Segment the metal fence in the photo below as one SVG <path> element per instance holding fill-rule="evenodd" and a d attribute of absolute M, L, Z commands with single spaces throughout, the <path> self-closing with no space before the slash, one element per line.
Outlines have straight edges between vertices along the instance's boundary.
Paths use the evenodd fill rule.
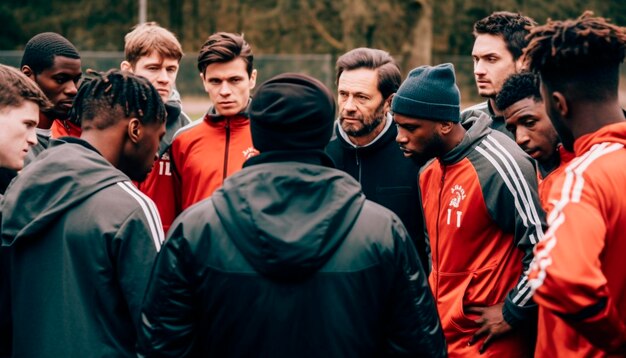
<path fill-rule="evenodd" d="M 257 83 L 259 84 L 275 75 L 286 72 L 296 72 L 305 73 L 317 78 L 330 88 L 335 90 L 335 79 L 334 68 L 336 57 L 329 54 L 283 54 L 279 55 L 255 55 L 255 67 L 258 71 Z M 457 79 L 457 83 L 460 89 L 463 107 L 483 100 L 476 93 L 473 75 L 473 63 L 470 56 L 433 56 L 433 63 L 452 62 L 455 66 Z M 183 97 L 207 97 L 203 89 L 197 70 L 195 56 L 186 56 L 182 59 L 177 81 L 177 88 Z M 82 51 L 81 56 L 84 70 L 89 68 L 102 71 L 112 68 L 118 68 L 123 58 L 123 52 L 104 52 Z M 22 51 L 0 51 L 0 63 L 18 67 L 22 56 Z M 622 103 L 626 107 L 626 68 L 622 66 L 620 86 Z M 406 74 L 409 69 L 403 69 Z"/>
<path fill-rule="evenodd" d="M 332 55 L 326 54 L 321 55 L 312 54 L 308 55 L 255 55 L 255 67 L 258 71 L 257 83 L 261 83 L 275 75 L 286 72 L 299 72 L 308 74 L 320 80 L 330 88 L 334 88 L 334 61 Z M 191 56 L 185 56 L 181 62 L 176 85 L 182 96 L 206 96 L 199 77 L 195 58 Z M 83 70 L 90 69 L 101 71 L 119 67 L 124 58 L 123 52 L 103 52 L 81 51 L 81 59 Z M 19 67 L 23 51 L 0 51 L 0 63 L 13 66 Z"/>

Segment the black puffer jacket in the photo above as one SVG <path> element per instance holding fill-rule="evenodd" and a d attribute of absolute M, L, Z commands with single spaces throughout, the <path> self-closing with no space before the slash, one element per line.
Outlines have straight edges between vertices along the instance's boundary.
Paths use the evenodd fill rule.
<path fill-rule="evenodd" d="M 415 250 L 405 229 L 397 217 L 385 208 L 365 199 L 357 182 L 344 172 L 321 165 L 331 163 L 324 153 L 284 153 L 272 152 L 250 159 L 243 170 L 233 175 L 210 198 L 191 207 L 175 221 L 155 266 L 143 305 L 139 352 L 146 356 L 277 357 L 363 357 L 398 356 L 440 357 L 446 355 L 446 346 L 432 296 Z"/>

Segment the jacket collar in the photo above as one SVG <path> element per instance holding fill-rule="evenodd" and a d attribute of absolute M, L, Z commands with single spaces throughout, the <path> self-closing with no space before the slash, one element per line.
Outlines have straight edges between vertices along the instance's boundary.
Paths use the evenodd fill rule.
<path fill-rule="evenodd" d="M 458 162 L 469 155 L 470 152 L 488 135 L 492 132 L 491 126 L 492 120 L 487 113 L 474 111 L 473 113 L 478 116 L 473 116 L 462 120 L 462 124 L 466 131 L 465 135 L 461 142 L 454 148 L 443 156 L 439 158 L 442 164 L 447 165 L 453 164 Z"/>
<path fill-rule="evenodd" d="M 395 140 L 396 134 L 395 127 L 391 115 L 387 114 L 385 117 L 385 125 L 383 129 L 373 141 L 363 146 L 357 146 L 351 142 L 346 132 L 341 127 L 339 120 L 336 121 L 335 134 L 344 148 L 352 150 L 367 151 L 373 151 L 388 143 L 390 141 Z"/>

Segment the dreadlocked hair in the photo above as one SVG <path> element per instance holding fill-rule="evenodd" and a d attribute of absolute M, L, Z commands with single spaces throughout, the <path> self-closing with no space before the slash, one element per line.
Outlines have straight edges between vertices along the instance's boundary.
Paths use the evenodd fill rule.
<path fill-rule="evenodd" d="M 549 19 L 547 24 L 533 28 L 528 36 L 529 43 L 524 52 L 530 70 L 540 75 L 542 81 L 548 86 L 559 86 L 559 82 L 564 84 L 576 81 L 581 84 L 590 83 L 608 90 L 617 89 L 619 64 L 624 60 L 626 53 L 626 30 L 613 24 L 601 17 L 593 17 L 593 12 L 585 11 L 581 16 L 574 20 L 554 21 Z M 588 93 L 588 97 L 594 93 Z"/>
<path fill-rule="evenodd" d="M 137 117 L 143 124 L 164 123 L 166 119 L 166 110 L 159 94 L 147 79 L 134 75 L 130 72 L 113 69 L 105 73 L 88 70 L 87 72 L 92 78 L 81 86 L 74 100 L 74 104 L 70 114 L 70 119 L 75 123 L 81 123 L 83 130 L 90 129 L 104 129 L 115 124 L 121 119 Z"/>

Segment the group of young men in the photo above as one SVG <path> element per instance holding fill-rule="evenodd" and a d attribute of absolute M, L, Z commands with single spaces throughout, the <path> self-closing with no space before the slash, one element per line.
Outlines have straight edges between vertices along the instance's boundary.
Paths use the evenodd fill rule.
<path fill-rule="evenodd" d="M 38 34 L 26 45 L 20 71 L 0 64 L 0 167 L 16 175 L 1 199 L 0 356 L 28 357 L 145 356 L 381 357 L 386 356 L 604 357 L 626 355 L 626 273 L 619 260 L 626 247 L 626 204 L 615 191 L 626 184 L 626 117 L 618 101 L 619 67 L 626 53 L 626 30 L 588 13 L 575 20 L 551 21 L 541 26 L 523 15 L 499 11 L 474 24 L 474 73 L 478 91 L 488 101 L 462 111 L 453 64 L 413 68 L 403 82 L 399 66 L 385 50 L 354 48 L 337 59 L 337 99 L 321 82 L 305 74 L 281 73 L 255 88 L 257 75 L 251 48 L 241 35 L 221 32 L 209 36 L 198 54 L 198 72 L 213 105 L 201 119 L 191 122 L 184 113 L 174 84 L 183 52 L 174 34 L 154 23 L 140 24 L 125 36 L 125 58 L 118 71 L 92 72 L 83 80 L 79 53 L 69 41 L 56 33 Z"/>

